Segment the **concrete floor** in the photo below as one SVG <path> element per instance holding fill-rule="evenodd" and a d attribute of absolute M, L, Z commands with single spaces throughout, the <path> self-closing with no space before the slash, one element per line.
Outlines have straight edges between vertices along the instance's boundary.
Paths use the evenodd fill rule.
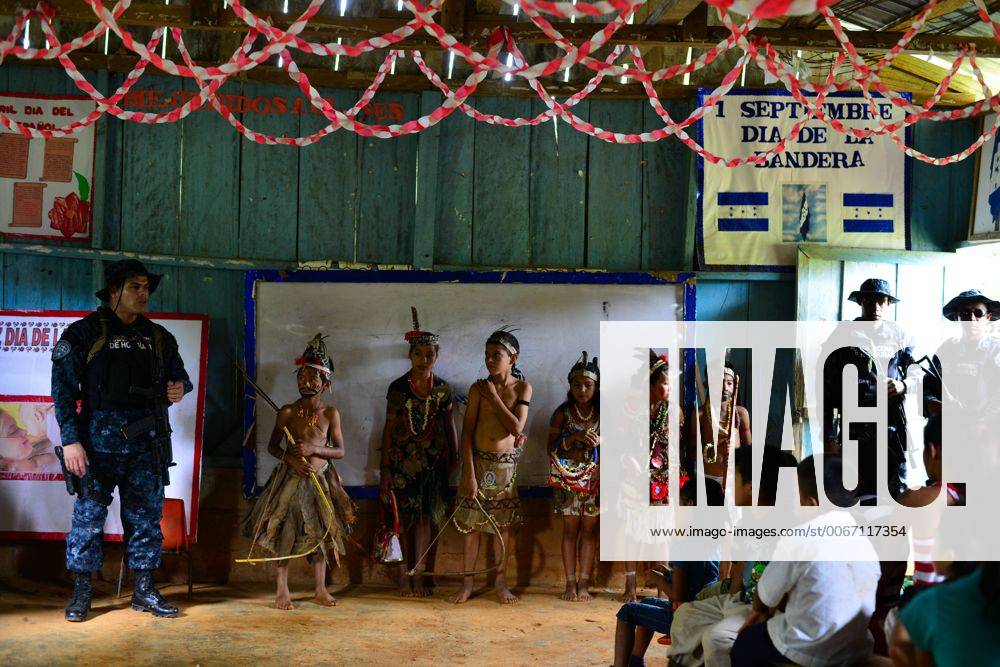
<path fill-rule="evenodd" d="M 89 621 L 74 625 L 63 621 L 63 608 L 70 592 L 66 585 L 21 579 L 0 580 L 0 664 L 97 665 L 124 664 L 187 665 L 252 664 L 439 665 L 477 664 L 607 666 L 611 662 L 616 612 L 619 606 L 610 594 L 601 592 L 590 603 L 569 603 L 558 600 L 558 589 L 515 590 L 522 598 L 518 605 L 501 606 L 488 588 L 460 608 L 445 601 L 458 587 L 448 580 L 428 599 L 400 599 L 386 587 L 363 586 L 333 593 L 341 600 L 338 607 L 325 608 L 311 602 L 309 588 L 292 589 L 296 610 L 282 611 L 273 608 L 273 588 L 258 583 L 227 586 L 196 585 L 193 602 L 186 602 L 184 586 L 172 585 L 160 588 L 183 611 L 179 619 L 159 619 L 130 609 L 127 596 L 115 600 L 112 583 L 94 582 L 99 594 Z M 654 643 L 650 650 L 650 666 L 665 665 L 665 648 Z"/>

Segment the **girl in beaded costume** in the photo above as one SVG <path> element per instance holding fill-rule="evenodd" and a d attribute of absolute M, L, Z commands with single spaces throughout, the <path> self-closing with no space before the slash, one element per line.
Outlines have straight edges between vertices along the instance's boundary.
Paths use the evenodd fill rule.
<path fill-rule="evenodd" d="M 668 412 L 670 391 L 669 372 L 669 362 L 666 355 L 656 355 L 655 351 L 649 350 L 649 373 L 650 455 L 649 459 L 650 493 L 649 497 L 650 505 L 664 505 L 669 503 L 668 493 L 669 471 L 668 451 L 669 433 L 669 417 Z M 624 603 L 637 601 L 636 582 L 638 562 L 626 562 L 626 577 L 624 594 L 618 599 Z M 680 449 L 682 459 L 689 445 L 686 441 L 685 416 L 682 410 L 678 416 L 679 427 L 681 432 Z M 657 583 L 663 571 L 663 564 L 658 564 L 646 572 L 647 579 Z M 688 480 L 682 460 L 680 470 L 679 488 Z"/>
<path fill-rule="evenodd" d="M 599 511 L 598 450 L 600 440 L 599 389 L 599 370 L 596 358 L 589 360 L 585 350 L 568 374 L 569 389 L 566 401 L 555 410 L 550 421 L 548 449 L 551 464 L 549 482 L 553 488 L 554 510 L 563 517 L 562 557 L 566 576 L 566 588 L 560 599 L 568 601 L 590 601 L 591 597 L 588 586 L 594 559 Z M 579 577 L 577 578 L 577 554 L 579 542 Z"/>
<path fill-rule="evenodd" d="M 411 307 L 414 328 L 403 337 L 409 344 L 410 371 L 391 383 L 388 389 L 386 419 L 382 434 L 381 479 L 382 501 L 386 502 L 391 492 L 395 497 L 404 531 L 401 539 L 404 550 L 404 561 L 398 565 L 399 594 L 404 597 L 425 597 L 431 594 L 424 581 L 424 566 L 414 562 L 429 547 L 432 527 L 441 524 L 447 505 L 447 493 L 449 477 L 457 462 L 457 437 L 453 416 L 453 392 L 448 383 L 434 374 L 433 369 L 439 353 L 439 335 L 420 330 L 416 309 Z M 407 574 L 410 563 L 418 569 L 412 578 Z"/>
<path fill-rule="evenodd" d="M 266 484 L 264 491 L 243 522 L 243 534 L 276 556 L 293 556 L 319 546 L 306 557 L 314 564 L 315 598 L 320 605 L 333 606 L 338 602 L 326 590 L 326 566 L 330 556 L 338 566 L 345 551 L 345 542 L 355 518 L 353 505 L 332 462 L 345 456 L 338 409 L 322 402 L 322 393 L 330 388 L 333 364 L 321 335 L 317 334 L 295 363 L 298 367 L 296 374 L 300 399 L 280 408 L 268 446 L 268 452 L 280 461 Z M 288 587 L 288 559 L 277 563 L 277 591 L 275 607 L 284 610 L 294 609 Z M 330 506 L 320 496 L 311 479 L 313 472 Z M 281 449 L 281 443 L 286 437 L 285 428 L 294 440 Z"/>

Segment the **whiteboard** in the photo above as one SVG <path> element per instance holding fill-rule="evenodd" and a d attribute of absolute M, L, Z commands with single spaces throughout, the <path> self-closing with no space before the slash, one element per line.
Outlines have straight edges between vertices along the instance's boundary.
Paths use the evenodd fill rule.
<path fill-rule="evenodd" d="M 409 370 L 408 347 L 402 336 L 411 329 L 410 306 L 418 308 L 421 328 L 441 335 L 441 352 L 434 372 L 450 384 L 458 399 L 463 402 L 473 381 L 485 377 L 484 344 L 489 334 L 505 324 L 514 327 L 522 349 L 517 364 L 534 390 L 527 425 L 527 448 L 518 469 L 521 486 L 545 486 L 548 467 L 546 448 L 549 419 L 568 391 L 566 375 L 583 350 L 599 353 L 599 328 L 601 320 L 684 320 L 685 282 L 660 282 L 652 284 L 575 284 L 423 282 L 338 282 L 290 282 L 287 278 L 279 282 L 258 281 L 253 285 L 255 340 L 248 340 L 247 349 L 255 352 L 257 382 L 280 406 L 298 399 L 293 363 L 317 331 L 329 336 L 326 343 L 335 365 L 332 392 L 325 399 L 340 410 L 346 454 L 336 465 L 347 486 L 365 486 L 378 484 L 379 448 L 386 407 L 385 396 L 389 384 Z M 278 461 L 267 453 L 267 443 L 274 424 L 274 412 L 262 401 L 256 407 L 257 484 L 263 484 Z M 460 436 L 464 404 L 460 402 L 454 415 Z M 581 274 L 565 273 L 567 281 Z M 687 285 L 693 291 L 693 278 Z"/>

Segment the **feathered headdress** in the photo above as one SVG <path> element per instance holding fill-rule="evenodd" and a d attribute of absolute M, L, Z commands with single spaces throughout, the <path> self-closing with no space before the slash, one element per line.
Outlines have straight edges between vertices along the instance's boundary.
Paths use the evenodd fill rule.
<path fill-rule="evenodd" d="M 669 365 L 668 356 L 665 354 L 657 356 L 654 351 L 650 348 L 649 357 L 650 369 L 649 371 L 650 377 L 662 369 L 664 373 Z"/>
<path fill-rule="evenodd" d="M 600 374 L 598 364 L 598 358 L 596 357 L 588 361 L 588 353 L 584 350 L 581 357 L 572 367 L 568 375 L 568 381 L 572 382 L 574 378 L 580 376 L 587 377 L 598 383 Z"/>
<path fill-rule="evenodd" d="M 441 338 L 436 334 L 420 330 L 418 315 L 416 308 L 411 305 L 411 313 L 413 329 L 404 335 L 404 340 L 412 346 L 423 344 L 433 345 L 438 346 Z"/>
<path fill-rule="evenodd" d="M 514 355 L 519 354 L 520 348 L 518 340 L 513 334 L 514 329 L 510 329 L 506 326 L 493 332 L 487 339 L 486 344 L 496 344 L 501 346 L 507 350 L 509 354 Z"/>
<path fill-rule="evenodd" d="M 317 333 L 309 342 L 303 354 L 295 360 L 295 365 L 299 367 L 307 366 L 315 369 L 327 375 L 331 375 L 334 371 L 334 366 L 332 358 L 328 355 L 325 343 L 325 337 L 321 334 Z"/>

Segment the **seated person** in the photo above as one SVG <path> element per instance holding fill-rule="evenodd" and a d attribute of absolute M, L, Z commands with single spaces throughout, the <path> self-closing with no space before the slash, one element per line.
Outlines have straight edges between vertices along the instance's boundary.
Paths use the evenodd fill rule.
<path fill-rule="evenodd" d="M 869 560 L 839 561 L 815 557 L 804 560 L 772 560 L 761 577 L 753 598 L 753 606 L 731 650 L 732 666 L 740 667 L 771 663 L 792 663 L 817 667 L 853 664 L 867 659 L 872 655 L 873 641 L 867 627 L 875 607 L 875 593 L 880 573 L 874 550 L 869 543 L 859 540 L 857 550 L 867 543 L 871 555 Z M 826 455 L 822 464 L 826 494 L 835 506 L 849 506 L 852 497 L 843 491 L 837 491 L 837 481 L 843 479 L 841 458 L 836 455 Z M 803 506 L 821 506 L 813 457 L 808 457 L 798 464 L 798 479 L 800 502 Z M 791 543 L 792 553 L 815 552 L 824 548 L 823 540 L 797 540 Z M 832 511 L 803 525 L 812 526 L 834 522 L 847 513 Z"/>
<path fill-rule="evenodd" d="M 689 667 L 703 664 L 707 667 L 728 667 L 730 663 L 730 650 L 745 619 L 751 610 L 751 603 L 758 581 L 767 565 L 766 561 L 750 560 L 734 562 L 731 576 L 703 590 L 694 601 L 684 604 L 675 611 L 671 628 L 671 647 L 667 653 L 673 663 Z M 734 487 L 736 504 L 744 508 L 744 512 L 753 511 L 752 465 L 752 446 L 744 445 L 734 451 Z M 773 463 L 794 464 L 795 459 L 790 452 L 765 446 L 762 470 L 774 470 Z M 758 506 L 774 506 L 777 486 L 762 481 Z"/>
<path fill-rule="evenodd" d="M 971 574 L 930 588 L 915 596 L 903 609 L 892 637 L 890 656 L 896 667 L 918 667 L 934 665 L 938 667 L 979 666 L 1000 666 L 1000 562 L 986 562 Z"/>
<path fill-rule="evenodd" d="M 718 578 L 719 561 L 698 562 L 672 562 L 670 571 L 663 573 L 651 571 L 647 574 L 656 581 L 658 588 L 671 591 L 670 598 L 647 597 L 635 602 L 628 602 L 621 607 L 617 615 L 614 667 L 632 667 L 645 664 L 644 656 L 655 632 L 669 635 L 674 611 L 683 603 L 694 599 L 699 592 Z M 712 479 L 705 479 L 707 501 L 709 505 L 721 505 L 723 500 L 722 487 Z M 684 484 L 680 491 L 681 503 L 687 506 L 695 505 L 696 483 Z"/>

